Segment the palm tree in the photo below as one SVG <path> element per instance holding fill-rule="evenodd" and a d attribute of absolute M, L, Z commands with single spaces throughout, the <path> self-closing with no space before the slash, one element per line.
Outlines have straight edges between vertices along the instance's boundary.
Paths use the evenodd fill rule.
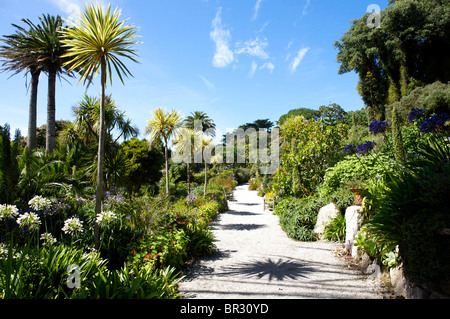
<path fill-rule="evenodd" d="M 97 172 L 97 184 L 95 214 L 97 215 L 101 212 L 103 192 L 103 175 L 106 133 L 105 114 L 107 78 L 112 84 L 112 71 L 114 70 L 124 84 L 123 76 L 132 75 L 120 58 L 125 58 L 137 63 L 134 57 L 138 56 L 132 46 L 139 43 L 135 40 L 138 29 L 130 25 L 124 25 L 125 21 L 119 22 L 121 11 L 116 9 L 112 13 L 110 4 L 105 12 L 100 4 L 85 5 L 85 12 L 78 15 L 78 21 L 71 27 L 64 28 L 62 32 L 64 43 L 68 51 L 63 57 L 69 59 L 64 65 L 69 67 L 69 72 L 78 68 L 81 75 L 80 81 L 88 82 L 88 87 L 100 71 L 101 77 L 100 121 Z M 99 229 L 96 224 L 94 239 L 97 248 L 99 244 Z"/>
<path fill-rule="evenodd" d="M 164 141 L 165 155 L 165 165 L 166 187 L 166 196 L 169 196 L 169 185 L 168 162 L 168 141 L 172 138 L 176 139 L 178 135 L 178 131 L 181 126 L 182 121 L 182 117 L 177 111 L 173 110 L 170 112 L 159 108 L 154 111 L 154 115 L 153 119 L 149 120 L 147 126 L 146 131 L 149 136 L 150 140 L 149 141 L 150 145 L 153 145 L 162 139 Z"/>
<path fill-rule="evenodd" d="M 48 14 L 39 18 L 40 24 L 34 25 L 29 19 L 23 20 L 30 28 L 30 32 L 32 36 L 36 51 L 34 57 L 38 62 L 42 70 L 48 74 L 47 119 L 46 142 L 46 148 L 49 153 L 52 153 L 56 144 L 56 122 L 55 118 L 56 100 L 56 78 L 65 75 L 73 76 L 73 73 L 68 71 L 65 65 L 67 58 L 62 57 L 66 54 L 67 48 L 63 46 L 62 39 L 63 21 L 60 16 L 52 16 Z"/>
<path fill-rule="evenodd" d="M 191 189 L 190 186 L 190 165 L 192 161 L 192 155 L 199 151 L 200 151 L 199 145 L 196 145 L 196 141 L 201 139 L 201 133 L 189 128 L 183 127 L 179 129 L 179 137 L 174 141 L 177 154 L 183 157 L 184 162 L 186 163 L 187 169 L 187 176 L 188 192 L 189 194 Z"/>
<path fill-rule="evenodd" d="M 16 29 L 15 34 L 6 36 L 2 39 L 0 39 L 5 45 L 0 46 L 0 56 L 2 63 L 1 67 L 3 71 L 13 72 L 14 75 L 24 72 L 31 75 L 31 87 L 29 107 L 29 117 L 27 143 L 27 148 L 31 150 L 35 149 L 37 145 L 36 131 L 37 105 L 37 99 L 39 79 L 42 70 L 40 65 L 34 56 L 36 45 L 30 30 L 25 30 L 23 27 L 13 24 Z M 26 19 L 21 21 L 26 23 Z"/>
<path fill-rule="evenodd" d="M 203 133 L 212 137 L 215 137 L 215 134 L 216 126 L 213 120 L 209 118 L 209 116 L 204 112 L 196 111 L 192 113 L 191 114 L 191 115 L 186 118 L 183 123 L 185 127 L 192 129 L 195 129 L 195 121 L 201 121 L 202 125 L 202 131 Z"/>

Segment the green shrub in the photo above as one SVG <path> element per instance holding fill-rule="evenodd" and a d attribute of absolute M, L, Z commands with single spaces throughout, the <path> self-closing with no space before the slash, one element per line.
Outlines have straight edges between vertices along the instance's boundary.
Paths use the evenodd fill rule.
<path fill-rule="evenodd" d="M 345 241 L 345 237 L 346 223 L 345 216 L 342 214 L 340 214 L 335 218 L 325 227 L 324 234 L 324 238 L 330 240 L 330 241 L 343 242 Z"/>
<path fill-rule="evenodd" d="M 282 228 L 290 238 L 301 241 L 315 241 L 316 239 L 313 233 L 317 218 L 318 212 L 323 205 L 324 204 L 315 197 L 301 198 L 303 199 L 291 198 L 285 198 L 276 205 L 275 210 L 275 214 L 279 216 L 280 220 L 280 224 Z"/>

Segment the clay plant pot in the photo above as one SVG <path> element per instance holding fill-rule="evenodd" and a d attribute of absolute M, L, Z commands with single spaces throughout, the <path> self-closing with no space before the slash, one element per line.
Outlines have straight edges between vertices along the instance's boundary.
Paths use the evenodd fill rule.
<path fill-rule="evenodd" d="M 363 195 L 363 189 L 361 188 L 352 188 L 350 189 L 354 196 L 354 205 L 357 206 L 362 206 L 364 196 Z"/>

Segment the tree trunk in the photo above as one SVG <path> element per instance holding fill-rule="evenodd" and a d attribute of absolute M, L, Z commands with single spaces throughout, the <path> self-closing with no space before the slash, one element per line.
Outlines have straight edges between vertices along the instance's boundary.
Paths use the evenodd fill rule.
<path fill-rule="evenodd" d="M 206 197 L 207 180 L 207 162 L 205 158 L 205 177 L 204 192 L 204 197 Z"/>
<path fill-rule="evenodd" d="M 168 160 L 168 151 L 167 140 L 165 140 L 165 169 L 166 187 L 166 197 L 169 197 L 169 183 Z"/>
<path fill-rule="evenodd" d="M 99 139 L 98 152 L 97 175 L 96 204 L 95 207 L 95 216 L 98 216 L 101 212 L 102 208 L 103 192 L 103 179 L 104 157 L 105 150 L 104 147 L 106 134 L 105 115 L 105 102 L 106 96 L 105 92 L 106 80 L 106 63 L 105 58 L 102 58 L 101 65 L 101 84 L 100 119 L 100 126 Z M 95 247 L 98 248 L 100 244 L 100 232 L 99 225 L 95 222 L 94 231 L 94 237 Z"/>
<path fill-rule="evenodd" d="M 191 192 L 190 183 L 190 164 L 189 162 L 185 164 L 187 164 L 187 178 L 188 190 L 188 194 L 192 193 Z"/>
<path fill-rule="evenodd" d="M 48 153 L 52 153 L 55 147 L 56 141 L 55 115 L 55 107 L 56 101 L 55 103 L 56 85 L 56 71 L 50 70 L 48 77 L 48 96 L 47 115 L 47 119 L 46 142 L 46 148 Z"/>
<path fill-rule="evenodd" d="M 28 150 L 33 151 L 37 146 L 36 129 L 37 123 L 37 103 L 38 87 L 39 81 L 40 71 L 32 71 L 31 87 L 31 91 L 29 109 L 29 116 L 28 131 L 27 144 Z"/>

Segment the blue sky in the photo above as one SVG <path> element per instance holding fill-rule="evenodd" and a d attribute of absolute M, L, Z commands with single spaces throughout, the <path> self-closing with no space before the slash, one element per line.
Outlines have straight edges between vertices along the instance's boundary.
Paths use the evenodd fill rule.
<path fill-rule="evenodd" d="M 134 77 L 125 80 L 124 86 L 116 76 L 107 91 L 120 107 L 139 129 L 143 138 L 147 120 L 152 117 L 152 111 L 158 107 L 179 110 L 185 117 L 194 111 L 204 111 L 214 120 L 220 133 L 225 134 L 227 130 L 255 120 L 268 118 L 274 122 L 290 110 L 299 107 L 316 108 L 333 103 L 338 103 L 347 111 L 361 109 L 364 105 L 356 90 L 358 79 L 356 73 L 338 75 L 337 52 L 333 45 L 351 25 L 350 21 L 365 14 L 369 5 L 375 3 L 383 9 L 387 4 L 387 0 L 275 0 L 117 0 L 108 2 L 101 0 L 106 4 L 122 9 L 122 18 L 129 18 L 128 22 L 140 28 L 139 34 L 143 43 L 136 46 L 139 54 L 139 64 L 126 62 Z M 39 16 L 45 13 L 70 17 L 77 8 L 83 8 L 84 0 L 0 0 L 0 36 L 13 33 L 12 23 L 21 24 L 20 19 L 25 18 L 37 21 Z M 0 124 L 9 123 L 13 132 L 18 127 L 25 136 L 27 131 L 29 97 L 23 76 L 1 73 L 0 78 Z M 75 79 L 57 81 L 56 104 L 56 119 L 73 120 L 72 107 L 84 96 L 85 88 Z M 43 74 L 40 79 L 38 102 L 38 125 L 46 124 L 47 86 L 47 77 Z M 100 87 L 98 77 L 86 93 L 99 96 Z"/>

